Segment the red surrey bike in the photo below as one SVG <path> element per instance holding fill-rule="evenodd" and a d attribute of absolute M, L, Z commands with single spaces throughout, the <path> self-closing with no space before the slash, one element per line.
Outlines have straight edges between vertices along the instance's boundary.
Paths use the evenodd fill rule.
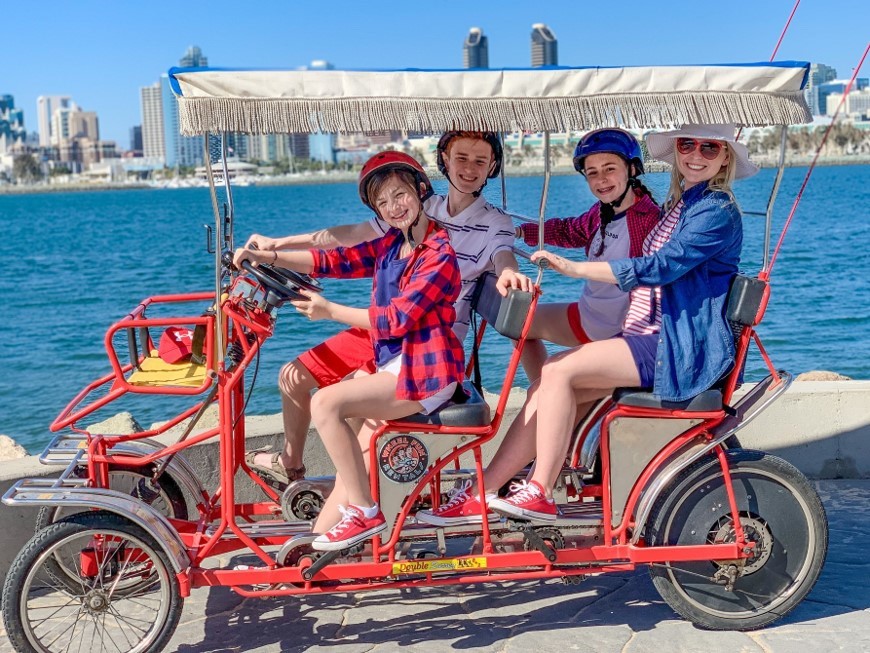
<path fill-rule="evenodd" d="M 489 276 L 479 280 L 473 308 L 480 321 L 474 347 L 491 331 L 513 343 L 494 410 L 467 381 L 469 401 L 383 425 L 372 437 L 369 457 L 371 488 L 390 524 L 386 533 L 345 551 L 314 552 L 310 522 L 333 483 L 329 478 L 295 481 L 280 495 L 245 465 L 246 376 L 272 334 L 278 310 L 301 289 L 319 289 L 309 277 L 266 265 L 234 271 L 225 256 L 233 248 L 233 211 L 224 135 L 231 132 L 277 133 L 395 128 L 430 131 L 452 128 L 543 130 L 546 155 L 550 130 L 587 129 L 617 122 L 651 128 L 679 123 L 732 122 L 744 125 L 789 124 L 810 118 L 801 90 L 808 64 L 754 64 L 660 68 L 374 72 L 173 70 L 184 132 L 204 134 L 218 250 L 214 291 L 150 297 L 109 329 L 105 341 L 111 372 L 82 389 L 50 427 L 59 433 L 42 455 L 43 463 L 64 465 L 60 478 L 20 480 L 3 498 L 4 504 L 41 506 L 38 531 L 14 560 L 3 587 L 3 621 L 17 651 L 66 651 L 72 645 L 132 651 L 161 651 L 177 627 L 185 597 L 196 587 L 224 585 L 244 596 L 268 597 L 559 577 L 569 584 L 591 574 L 629 571 L 646 564 L 661 596 L 676 612 L 704 628 L 746 630 L 765 626 L 793 609 L 814 586 L 826 558 L 827 522 L 819 498 L 804 476 L 787 462 L 763 452 L 741 449 L 735 434 L 787 389 L 792 377 L 773 366 L 756 332 L 769 300 L 769 239 L 773 200 L 783 171 L 781 165 L 768 206 L 764 264 L 758 276 L 736 276 L 726 308 L 737 348 L 736 366 L 718 385 L 685 402 L 664 402 L 645 390 L 623 389 L 599 404 L 579 426 L 556 489 L 559 518 L 545 525 L 507 520 L 471 526 L 434 527 L 414 522 L 416 510 L 441 505 L 450 489 L 483 476 L 482 446 L 497 435 L 539 294 L 515 292 L 502 299 Z M 189 399 L 189 405 L 157 429 L 116 435 L 89 432 L 80 424 L 97 410 L 141 394 Z M 194 357 L 170 364 L 157 355 L 156 335 L 173 326 L 194 331 Z M 193 445 L 217 439 L 221 456 L 214 483 L 202 483 L 189 459 Z M 756 343 L 770 374 L 739 397 L 735 394 L 751 343 Z M 260 501 L 239 502 L 235 490 L 242 474 L 261 490 Z M 216 404 L 219 416 L 217 427 L 194 431 L 202 414 Z M 250 564 L 228 568 L 218 559 L 243 553 Z M 549 171 L 547 155 L 540 215 L 543 221 Z M 174 430 L 181 435 L 169 445 L 152 439 Z"/>

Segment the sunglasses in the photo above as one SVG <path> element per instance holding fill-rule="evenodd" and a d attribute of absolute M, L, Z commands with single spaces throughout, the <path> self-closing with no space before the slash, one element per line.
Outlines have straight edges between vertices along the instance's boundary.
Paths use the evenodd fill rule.
<path fill-rule="evenodd" d="M 691 138 L 678 138 L 676 141 L 676 148 L 679 153 L 683 155 L 687 155 L 698 149 L 702 157 L 707 160 L 714 160 L 719 156 L 724 146 L 722 143 L 715 141 L 708 141 L 698 140 Z"/>

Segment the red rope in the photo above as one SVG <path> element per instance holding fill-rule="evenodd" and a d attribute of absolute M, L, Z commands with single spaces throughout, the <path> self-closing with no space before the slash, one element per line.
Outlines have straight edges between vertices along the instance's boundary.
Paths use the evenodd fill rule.
<path fill-rule="evenodd" d="M 800 3 L 800 0 L 797 0 L 787 21 L 783 29 L 779 39 L 770 57 L 770 61 L 774 61 L 775 57 L 788 29 L 791 22 L 795 14 Z"/>
<path fill-rule="evenodd" d="M 762 271 L 760 278 L 763 274 L 765 279 L 769 279 L 773 267 L 785 237 L 807 184 L 830 132 L 835 124 L 837 116 L 842 108 L 856 78 L 870 49 L 870 44 L 869 42 L 851 78 L 844 91 L 842 99 L 840 101 L 829 125 L 825 131 L 822 139 L 815 153 L 812 161 L 790 211 L 772 256 L 767 270 Z"/>

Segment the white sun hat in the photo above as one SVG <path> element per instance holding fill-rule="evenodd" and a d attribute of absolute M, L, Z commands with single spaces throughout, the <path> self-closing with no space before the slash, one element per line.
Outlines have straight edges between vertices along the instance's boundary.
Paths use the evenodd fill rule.
<path fill-rule="evenodd" d="M 674 153 L 675 139 L 680 138 L 692 138 L 703 140 L 725 141 L 729 144 L 736 159 L 735 175 L 736 179 L 751 177 L 759 171 L 759 167 L 750 161 L 747 148 L 743 144 L 736 142 L 736 126 L 732 124 L 708 125 L 687 124 L 677 130 L 666 132 L 648 134 L 645 139 L 649 153 L 651 157 L 665 162 L 671 165 L 675 165 Z"/>

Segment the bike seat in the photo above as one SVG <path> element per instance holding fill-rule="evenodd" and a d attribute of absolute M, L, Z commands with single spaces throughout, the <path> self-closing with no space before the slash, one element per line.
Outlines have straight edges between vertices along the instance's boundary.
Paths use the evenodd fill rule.
<path fill-rule="evenodd" d="M 451 426 L 486 426 L 491 422 L 490 408 L 488 404 L 470 381 L 464 381 L 462 386 L 468 396 L 467 400 L 462 403 L 449 402 L 439 409 L 429 414 L 417 413 L 401 419 L 394 422 L 410 422 L 420 424 Z"/>
<path fill-rule="evenodd" d="M 694 412 L 705 412 L 718 411 L 723 409 L 722 393 L 717 389 L 709 389 L 687 400 L 677 402 L 671 401 L 664 401 L 652 393 L 650 388 L 617 388 L 613 395 L 614 401 L 620 405 L 667 410 L 678 410 Z"/>

